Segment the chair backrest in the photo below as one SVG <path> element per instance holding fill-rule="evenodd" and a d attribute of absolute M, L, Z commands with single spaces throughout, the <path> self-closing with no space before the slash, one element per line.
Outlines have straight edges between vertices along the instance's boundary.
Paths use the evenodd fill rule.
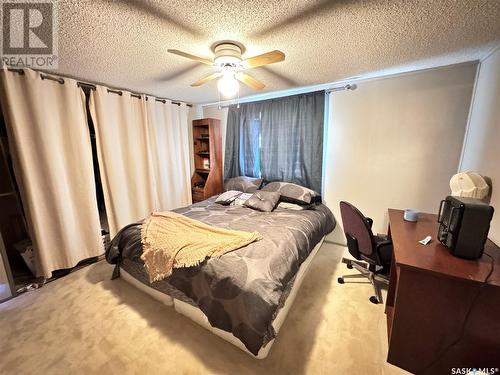
<path fill-rule="evenodd" d="M 355 246 L 357 245 L 357 250 L 364 255 L 368 256 L 372 254 L 374 250 L 373 234 L 369 223 L 365 216 L 353 205 L 344 201 L 340 201 L 340 207 L 344 231 L 344 232 L 348 240 L 348 245 L 350 253 L 357 258 Z M 354 239 L 356 243 L 352 243 Z"/>

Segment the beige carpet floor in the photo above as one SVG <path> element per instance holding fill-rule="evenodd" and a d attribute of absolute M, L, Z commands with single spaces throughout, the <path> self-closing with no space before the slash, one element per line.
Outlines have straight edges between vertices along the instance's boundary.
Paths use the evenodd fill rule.
<path fill-rule="evenodd" d="M 11 374 L 235 374 L 398 374 L 404 371 L 386 363 L 387 348 L 386 325 L 383 305 L 374 305 L 367 300 L 372 292 L 371 285 L 356 283 L 340 285 L 336 280 L 341 273 L 352 273 L 339 261 L 346 251 L 344 247 L 325 243 L 314 260 L 288 316 L 268 357 L 263 360 L 257 360 L 141 292 L 121 280 L 110 281 L 112 267 L 103 261 L 77 271 L 38 290 L 26 293 L 0 305 L 0 374 Z"/>

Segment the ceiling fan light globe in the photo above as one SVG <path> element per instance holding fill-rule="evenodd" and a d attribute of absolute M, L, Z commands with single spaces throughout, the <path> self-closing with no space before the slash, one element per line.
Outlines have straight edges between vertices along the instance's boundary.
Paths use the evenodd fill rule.
<path fill-rule="evenodd" d="M 232 74 L 226 74 L 217 82 L 217 86 L 219 91 L 224 98 L 231 98 L 235 96 L 238 92 L 239 90 L 239 84 Z"/>

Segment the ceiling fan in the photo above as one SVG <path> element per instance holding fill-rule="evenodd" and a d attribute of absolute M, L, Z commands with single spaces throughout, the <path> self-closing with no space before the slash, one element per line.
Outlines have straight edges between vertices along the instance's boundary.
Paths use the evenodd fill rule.
<path fill-rule="evenodd" d="M 168 52 L 180 56 L 208 65 L 218 68 L 218 71 L 191 84 L 192 87 L 197 87 L 215 79 L 219 79 L 217 83 L 218 89 L 223 96 L 227 98 L 233 97 L 238 93 L 239 87 L 238 81 L 256 90 L 262 90 L 266 85 L 243 72 L 245 70 L 262 66 L 282 61 L 285 59 L 285 54 L 278 50 L 269 52 L 243 60 L 242 55 L 244 51 L 244 47 L 239 43 L 232 41 L 225 41 L 214 44 L 212 49 L 214 53 L 214 60 L 204 58 L 174 49 L 168 49 Z"/>

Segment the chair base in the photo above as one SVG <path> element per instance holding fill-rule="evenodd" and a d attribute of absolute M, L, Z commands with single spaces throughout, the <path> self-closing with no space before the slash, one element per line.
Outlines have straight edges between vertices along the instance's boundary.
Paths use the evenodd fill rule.
<path fill-rule="evenodd" d="M 345 279 L 367 278 L 371 284 L 373 288 L 375 294 L 369 298 L 370 302 L 376 304 L 383 303 L 380 286 L 376 283 L 380 282 L 387 285 L 389 284 L 388 278 L 384 275 L 377 273 L 377 271 L 372 271 L 372 267 L 368 263 L 352 259 L 346 258 L 342 258 L 342 263 L 346 264 L 348 269 L 354 268 L 361 273 L 357 274 L 344 275 L 338 278 L 338 282 L 341 284 L 345 284 Z"/>

